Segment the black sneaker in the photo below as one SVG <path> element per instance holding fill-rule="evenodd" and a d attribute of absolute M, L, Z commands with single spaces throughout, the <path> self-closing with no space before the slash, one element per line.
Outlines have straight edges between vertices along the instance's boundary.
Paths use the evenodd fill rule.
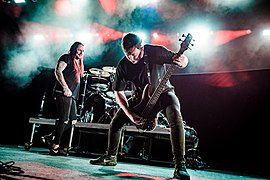
<path fill-rule="evenodd" d="M 116 156 L 104 155 L 103 155 L 98 158 L 94 160 L 90 160 L 90 164 L 96 165 L 111 166 L 115 166 L 117 165 L 117 161 Z"/>
<path fill-rule="evenodd" d="M 59 148 L 61 147 L 59 147 L 55 149 L 51 147 L 50 150 L 49 154 L 53 156 L 68 156 L 68 153 L 64 151 L 61 149 Z"/>
<path fill-rule="evenodd" d="M 183 163 L 179 165 L 175 168 L 174 174 L 174 178 L 184 180 L 190 180 L 190 175 L 188 173 L 186 169 L 186 167 L 184 163 Z"/>

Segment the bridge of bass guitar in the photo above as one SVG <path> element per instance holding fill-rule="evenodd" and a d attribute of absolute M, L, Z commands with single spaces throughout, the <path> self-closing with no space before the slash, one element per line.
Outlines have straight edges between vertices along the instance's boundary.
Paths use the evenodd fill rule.
<path fill-rule="evenodd" d="M 157 124 L 158 118 L 155 118 L 151 119 L 144 119 L 144 123 L 140 125 L 136 125 L 136 128 L 140 130 L 147 131 L 152 131 L 156 128 Z"/>

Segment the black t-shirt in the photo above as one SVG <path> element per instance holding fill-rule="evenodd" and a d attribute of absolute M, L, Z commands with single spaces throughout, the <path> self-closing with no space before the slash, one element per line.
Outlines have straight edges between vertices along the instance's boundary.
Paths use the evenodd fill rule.
<path fill-rule="evenodd" d="M 117 66 L 115 77 L 113 84 L 113 90 L 118 91 L 125 90 L 128 82 L 132 82 L 135 86 L 136 90 L 140 93 L 142 92 L 144 88 L 149 82 L 147 75 L 147 63 L 149 63 L 150 74 L 151 78 L 151 92 L 152 94 L 158 84 L 160 79 L 162 79 L 166 69 L 166 64 L 172 63 L 172 59 L 171 59 L 175 52 L 173 52 L 163 46 L 157 45 L 152 45 L 148 44 L 144 46 L 144 57 L 136 64 L 132 64 L 125 56 L 121 59 Z M 174 88 L 168 80 L 166 84 L 165 91 Z"/>
<path fill-rule="evenodd" d="M 61 61 L 65 62 L 67 65 L 67 66 L 63 71 L 63 75 L 66 82 L 68 86 L 72 93 L 72 98 L 77 99 L 78 99 L 79 95 L 80 85 L 80 74 L 78 70 L 76 70 L 75 63 L 69 54 L 64 54 L 59 58 L 58 63 Z M 53 93 L 58 94 L 63 94 L 63 89 L 59 82 L 57 80 L 54 88 L 55 92 Z"/>

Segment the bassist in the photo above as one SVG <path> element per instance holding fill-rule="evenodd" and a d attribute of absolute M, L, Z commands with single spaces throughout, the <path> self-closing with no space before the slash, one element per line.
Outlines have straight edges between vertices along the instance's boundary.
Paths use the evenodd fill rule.
<path fill-rule="evenodd" d="M 122 47 L 125 55 L 119 63 L 116 70 L 115 79 L 113 83 L 113 88 L 117 102 L 121 108 L 118 111 L 113 118 L 111 122 L 108 137 L 108 146 L 106 154 L 94 160 L 90 160 L 90 164 L 98 165 L 113 166 L 117 165 L 117 161 L 116 158 L 121 137 L 122 128 L 126 124 L 130 122 L 139 127 L 145 123 L 145 119 L 154 119 L 159 111 L 163 109 L 170 124 L 171 132 L 171 139 L 173 158 L 175 166 L 174 178 L 181 179 L 191 179 L 186 169 L 184 156 L 185 152 L 185 139 L 183 119 L 180 110 L 180 103 L 169 80 L 165 84 L 159 97 L 153 108 L 149 117 L 144 118 L 140 111 L 135 111 L 134 106 L 142 105 L 146 106 L 148 104 L 143 102 L 143 101 L 153 95 L 160 81 L 163 77 L 166 71 L 166 67 L 165 64 L 174 64 L 180 68 L 185 68 L 188 63 L 188 59 L 185 55 L 176 53 L 160 45 L 147 44 L 143 45 L 140 37 L 134 33 L 127 33 L 122 40 Z M 136 88 L 136 98 L 132 98 L 133 101 L 127 99 L 125 95 L 124 91 L 128 82 L 132 82 Z M 153 121 L 153 129 L 155 126 L 155 121 Z"/>

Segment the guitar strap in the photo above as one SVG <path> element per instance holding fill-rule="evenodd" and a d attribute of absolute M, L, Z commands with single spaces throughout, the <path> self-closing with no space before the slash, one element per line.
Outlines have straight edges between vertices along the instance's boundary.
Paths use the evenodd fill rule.
<path fill-rule="evenodd" d="M 148 81 L 150 85 L 151 83 L 151 76 L 150 71 L 148 57 L 146 53 L 144 56 L 144 64 L 146 65 L 147 75 Z"/>

